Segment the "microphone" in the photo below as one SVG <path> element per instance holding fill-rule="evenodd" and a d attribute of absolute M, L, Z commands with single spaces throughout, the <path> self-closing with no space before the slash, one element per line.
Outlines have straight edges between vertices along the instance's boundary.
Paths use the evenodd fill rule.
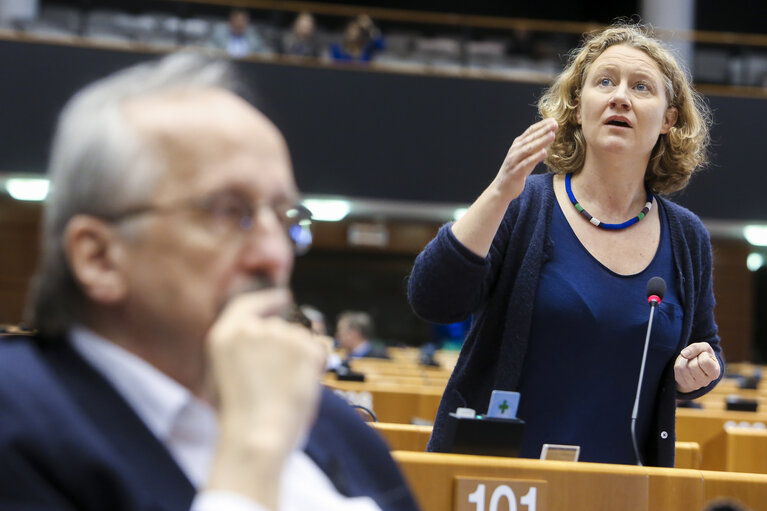
<path fill-rule="evenodd" d="M 666 288 L 666 282 L 660 277 L 652 277 L 648 282 L 647 287 L 647 291 L 648 301 L 651 305 L 651 307 L 657 306 L 662 300 L 665 294 Z"/>
<path fill-rule="evenodd" d="M 666 288 L 666 282 L 660 277 L 651 277 L 646 286 L 648 304 L 650 304 L 650 312 L 646 334 L 643 354 L 637 388 L 631 419 L 631 434 L 633 446 L 638 465 L 643 466 L 636 438 L 636 432 L 635 430 L 641 392 L 652 325 L 655 309 L 661 302 L 665 294 Z"/>

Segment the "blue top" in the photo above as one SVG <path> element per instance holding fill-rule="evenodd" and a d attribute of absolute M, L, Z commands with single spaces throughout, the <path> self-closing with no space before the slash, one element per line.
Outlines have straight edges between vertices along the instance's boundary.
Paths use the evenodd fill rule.
<path fill-rule="evenodd" d="M 556 200 L 553 188 L 553 177 L 551 173 L 530 176 L 521 195 L 510 203 L 488 255 L 480 257 L 461 244 L 454 236 L 449 224 L 445 225 L 417 258 L 408 281 L 408 296 L 414 311 L 427 321 L 447 323 L 464 320 L 473 314 L 473 322 L 440 403 L 428 449 L 432 451 L 446 451 L 449 447 L 446 424 L 451 413 L 458 407 L 469 407 L 479 411 L 487 410 L 492 389 L 518 390 L 529 347 L 529 337 L 542 267 L 551 257 L 553 250 L 550 227 Z M 676 353 L 692 342 L 708 342 L 724 369 L 718 332 L 713 313 L 714 305 L 711 248 L 708 233 L 698 218 L 688 210 L 661 197 L 657 197 L 665 212 L 673 256 L 674 287 L 683 309 L 682 330 L 675 349 Z M 705 387 L 689 393 L 677 392 L 673 364 L 666 364 L 655 401 L 651 430 L 647 438 L 645 465 L 670 466 L 674 465 L 675 411 L 676 399 L 692 399 L 703 395 L 716 385 L 717 379 Z M 610 387 L 598 387 L 590 390 L 607 398 L 614 393 Z M 633 391 L 620 399 L 632 401 Z M 585 371 L 600 368 L 590 363 Z"/>
<path fill-rule="evenodd" d="M 385 40 L 382 36 L 378 36 L 367 43 L 359 56 L 355 56 L 347 52 L 342 43 L 333 43 L 330 48 L 331 58 L 336 61 L 347 61 L 368 62 L 372 60 L 373 54 L 386 48 Z"/>
<path fill-rule="evenodd" d="M 646 286 L 650 277 L 659 276 L 666 280 L 668 292 L 655 312 L 637 423 L 637 438 L 640 452 L 644 452 L 647 434 L 650 429 L 657 391 L 665 365 L 673 359 L 682 328 L 682 311 L 676 291 L 677 286 L 665 211 L 660 206 L 661 236 L 659 246 L 650 264 L 640 273 L 624 276 L 611 271 L 590 254 L 575 235 L 559 205 L 555 202 L 550 231 L 553 247 L 551 259 L 543 266 L 534 305 L 528 353 L 520 381 L 521 400 L 518 416 L 527 422 L 520 456 L 538 459 L 543 443 L 581 445 L 581 461 L 636 464 L 630 433 L 631 417 L 639 374 L 650 307 L 646 299 Z M 611 388 L 611 394 L 595 393 L 594 388 Z"/>

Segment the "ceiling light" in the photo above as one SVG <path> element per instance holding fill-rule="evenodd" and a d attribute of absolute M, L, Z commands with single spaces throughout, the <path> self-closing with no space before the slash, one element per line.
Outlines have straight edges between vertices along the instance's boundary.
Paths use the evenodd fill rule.
<path fill-rule="evenodd" d="M 49 190 L 49 180 L 40 178 L 10 178 L 5 181 L 5 187 L 9 195 L 16 200 L 31 201 L 41 201 L 46 198 Z"/>
<path fill-rule="evenodd" d="M 764 264 L 764 256 L 759 253 L 750 253 L 747 258 L 747 267 L 750 271 L 755 272 L 759 270 Z"/>
<path fill-rule="evenodd" d="M 345 218 L 348 214 L 351 208 L 349 202 L 345 200 L 325 199 L 307 199 L 302 202 L 303 206 L 310 210 L 312 214 L 312 220 L 323 221 L 339 221 Z"/>
<path fill-rule="evenodd" d="M 767 246 L 767 226 L 761 225 L 749 225 L 743 228 L 743 234 L 746 239 L 751 245 L 758 246 Z"/>

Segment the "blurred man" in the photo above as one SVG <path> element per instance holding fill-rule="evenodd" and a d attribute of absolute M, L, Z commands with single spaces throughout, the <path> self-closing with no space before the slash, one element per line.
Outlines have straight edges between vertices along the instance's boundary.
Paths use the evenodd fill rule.
<path fill-rule="evenodd" d="M 234 58 L 242 58 L 254 53 L 262 53 L 269 52 L 269 48 L 264 43 L 259 33 L 250 23 L 250 17 L 247 10 L 237 8 L 230 11 L 228 25 L 221 25 L 215 29 L 212 36 L 214 45 L 219 48 L 226 50 L 229 55 Z"/>
<path fill-rule="evenodd" d="M 336 331 L 336 338 L 340 347 L 346 351 L 348 359 L 367 357 L 388 359 L 389 357 L 385 350 L 374 345 L 371 340 L 374 334 L 373 323 L 372 319 L 368 313 L 356 311 L 345 311 L 339 315 Z"/>
<path fill-rule="evenodd" d="M 84 89 L 65 108 L 57 130 L 49 168 L 53 191 L 45 210 L 41 263 L 32 297 L 33 320 L 40 334 L 0 340 L 0 510 L 114 510 L 336 510 L 415 509 L 414 503 L 384 445 L 341 400 L 317 386 L 327 352 L 309 331 L 282 319 L 292 302 L 288 287 L 294 257 L 289 231 L 301 218 L 287 147 L 276 127 L 232 91 L 225 64 L 187 55 L 177 55 L 120 72 Z"/>

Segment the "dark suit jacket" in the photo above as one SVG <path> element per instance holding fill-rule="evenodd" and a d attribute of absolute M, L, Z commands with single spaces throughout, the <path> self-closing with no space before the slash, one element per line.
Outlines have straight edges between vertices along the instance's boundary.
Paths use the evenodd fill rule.
<path fill-rule="evenodd" d="M 372 342 L 368 341 L 367 349 L 364 351 L 352 354 L 346 359 L 363 358 L 371 358 L 386 359 L 390 359 L 390 358 L 385 347 L 381 347 Z"/>
<path fill-rule="evenodd" d="M 0 508 L 4 511 L 87 511 L 188 510 L 195 495 L 194 488 L 168 452 L 115 390 L 64 341 L 46 344 L 30 337 L 0 337 Z M 324 390 L 317 420 L 311 433 L 306 452 L 329 477 L 341 493 L 350 496 L 371 496 L 384 511 L 418 509 L 409 490 L 383 442 L 347 404 L 328 390 Z"/>

